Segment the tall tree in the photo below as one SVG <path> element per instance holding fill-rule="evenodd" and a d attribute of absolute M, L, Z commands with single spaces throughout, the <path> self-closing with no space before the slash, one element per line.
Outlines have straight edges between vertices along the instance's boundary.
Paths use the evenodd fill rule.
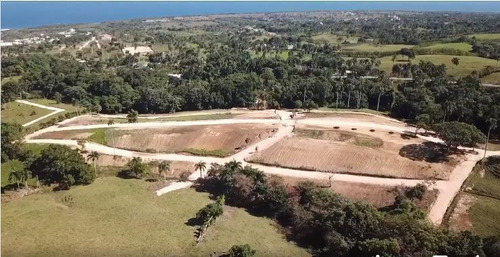
<path fill-rule="evenodd" d="M 195 164 L 195 170 L 198 170 L 200 173 L 200 178 L 203 178 L 203 172 L 206 168 L 206 163 L 202 161 L 201 161 Z"/>
<path fill-rule="evenodd" d="M 94 176 L 96 176 L 97 172 L 97 162 L 100 156 L 100 154 L 96 151 L 92 151 L 87 157 L 87 161 L 92 161 L 94 168 Z"/>
<path fill-rule="evenodd" d="M 58 183 L 61 189 L 67 189 L 73 185 L 81 185 L 90 184 L 95 178 L 94 173 L 81 154 L 77 150 L 73 150 L 67 146 L 55 145 L 51 145 L 42 151 L 39 157 L 33 161 L 29 168 L 33 175 L 38 177 L 43 184 L 49 185 L 53 183 Z"/>
<path fill-rule="evenodd" d="M 485 148 L 484 153 L 483 160 L 485 160 L 487 151 L 488 149 L 488 145 L 490 137 L 490 133 L 492 129 L 493 130 L 497 128 L 497 119 L 493 118 L 490 118 L 489 121 L 490 124 L 488 128 L 488 132 L 487 134 Z"/>

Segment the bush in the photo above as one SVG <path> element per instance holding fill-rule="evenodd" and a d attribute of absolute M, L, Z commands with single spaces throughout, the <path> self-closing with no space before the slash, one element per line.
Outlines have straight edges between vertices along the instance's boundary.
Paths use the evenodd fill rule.
<path fill-rule="evenodd" d="M 36 111 L 33 110 L 30 114 L 30 116 L 33 116 L 37 114 Z"/>
<path fill-rule="evenodd" d="M 416 186 L 408 188 L 405 193 L 406 197 L 407 197 L 410 199 L 417 199 L 422 200 L 423 196 L 427 190 L 427 186 L 425 184 L 421 183 L 420 183 L 416 185 Z"/>
<path fill-rule="evenodd" d="M 370 132 L 375 132 L 375 129 L 370 129 Z"/>
<path fill-rule="evenodd" d="M 256 252 L 256 250 L 254 250 L 247 244 L 243 245 L 233 245 L 229 251 L 229 256 L 232 257 L 247 257 L 254 256 Z"/>
<path fill-rule="evenodd" d="M 351 130 L 355 131 L 356 130 L 358 129 L 356 128 L 351 128 Z"/>
<path fill-rule="evenodd" d="M 186 171 L 182 172 L 179 176 L 179 181 L 183 182 L 187 181 L 189 177 L 191 174 L 190 172 Z"/>
<path fill-rule="evenodd" d="M 394 134 L 394 132 L 392 131 L 387 132 L 390 134 Z"/>
<path fill-rule="evenodd" d="M 337 126 L 332 127 L 335 129 L 339 129 L 341 127 Z"/>

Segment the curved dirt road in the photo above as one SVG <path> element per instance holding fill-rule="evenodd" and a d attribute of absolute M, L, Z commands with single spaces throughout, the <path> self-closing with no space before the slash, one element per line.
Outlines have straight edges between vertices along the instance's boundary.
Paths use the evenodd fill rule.
<path fill-rule="evenodd" d="M 130 151 L 121 149 L 117 149 L 95 143 L 85 143 L 85 149 L 105 154 L 129 157 L 140 157 L 147 160 L 160 160 L 181 161 L 215 163 L 222 164 L 232 160 L 240 161 L 244 165 L 250 165 L 261 170 L 266 173 L 284 176 L 317 179 L 328 179 L 331 175 L 333 180 L 361 183 L 395 186 L 400 185 L 413 186 L 424 181 L 420 180 L 388 178 L 343 174 L 335 174 L 320 172 L 266 166 L 246 162 L 246 159 L 252 155 L 257 146 L 260 152 L 284 138 L 292 135 L 293 128 L 298 121 L 300 124 L 329 127 L 335 126 L 366 127 L 403 133 L 409 131 L 415 131 L 413 127 L 404 125 L 398 126 L 385 125 L 372 122 L 354 122 L 332 117 L 328 119 L 310 118 L 297 121 L 290 119 L 290 112 L 282 111 L 276 111 L 281 120 L 271 119 L 233 119 L 211 120 L 132 123 L 115 124 L 110 126 L 106 124 L 88 125 L 82 125 L 66 127 L 53 126 L 26 136 L 26 143 L 47 143 L 77 146 L 76 140 L 31 139 L 36 136 L 46 132 L 82 129 L 88 129 L 114 127 L 123 128 L 143 128 L 177 126 L 210 125 L 256 123 L 280 123 L 278 131 L 272 136 L 260 141 L 229 157 L 225 158 L 194 156 L 175 154 L 150 153 Z M 476 150 L 479 154 L 468 154 L 463 162 L 458 165 L 449 176 L 449 180 L 436 182 L 432 187 L 438 189 L 439 194 L 429 213 L 429 220 L 436 224 L 440 224 L 447 209 L 458 192 L 474 166 L 483 156 L 483 150 Z M 158 196 L 174 190 L 191 186 L 191 182 L 178 182 L 156 191 Z M 437 138 L 418 136 L 426 140 L 436 142 L 443 142 Z M 194 172 L 188 179 L 195 180 L 200 176 L 199 172 Z M 500 151 L 493 152 L 489 151 L 487 156 L 500 155 Z"/>

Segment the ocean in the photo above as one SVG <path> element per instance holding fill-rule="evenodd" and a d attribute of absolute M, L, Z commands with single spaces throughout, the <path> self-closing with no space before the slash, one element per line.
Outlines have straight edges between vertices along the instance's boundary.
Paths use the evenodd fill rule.
<path fill-rule="evenodd" d="M 233 13 L 272 12 L 291 11 L 338 10 L 350 11 L 355 10 L 398 10 L 421 11 L 445 11 L 488 12 L 500 12 L 500 2 L 8 2 L 2 1 L 1 6 L 1 29 L 17 29 L 62 24 L 89 23 L 130 19 L 176 16 Z"/>

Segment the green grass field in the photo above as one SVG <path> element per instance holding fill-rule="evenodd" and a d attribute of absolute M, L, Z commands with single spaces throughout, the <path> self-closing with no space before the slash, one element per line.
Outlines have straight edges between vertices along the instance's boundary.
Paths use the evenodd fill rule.
<path fill-rule="evenodd" d="M 99 179 L 89 186 L 75 187 L 68 191 L 64 191 L 33 195 L 13 201 L 2 206 L 2 256 L 208 256 L 213 252 L 227 251 L 233 244 L 250 244 L 257 252 L 257 256 L 310 256 L 305 250 L 287 242 L 271 220 L 252 216 L 242 209 L 225 207 L 224 213 L 209 229 L 203 242 L 196 244 L 194 235 L 197 227 L 186 224 L 188 220 L 194 217 L 197 211 L 211 201 L 206 193 L 199 193 L 192 189 L 179 190 L 160 197 L 147 189 L 149 184 L 143 180 L 126 180 L 113 177 Z"/>
<path fill-rule="evenodd" d="M 362 44 L 350 45 L 344 46 L 341 48 L 347 51 L 362 52 L 393 52 L 398 51 L 402 48 L 412 48 L 416 46 L 412 45 L 393 44 L 389 45 L 380 45 L 368 44 L 364 43 Z"/>
<path fill-rule="evenodd" d="M 6 185 L 11 184 L 8 180 L 8 177 L 11 171 L 22 169 L 24 165 L 21 161 L 17 160 L 11 160 L 1 164 L 1 185 L 2 187 Z M 23 150 L 30 150 L 36 155 L 41 154 L 39 153 L 49 145 L 29 144 L 24 144 L 22 147 Z M 29 183 L 33 182 L 35 180 L 30 180 Z"/>
<path fill-rule="evenodd" d="M 500 200 L 495 199 L 488 197 L 480 196 L 473 194 L 476 199 L 472 207 L 468 211 L 469 218 L 473 225 L 472 231 L 477 234 L 483 236 L 487 236 L 500 235 L 500 222 L 498 222 L 500 215 Z"/>
<path fill-rule="evenodd" d="M 495 66 L 497 61 L 490 59 L 474 56 L 463 56 L 457 57 L 460 59 L 458 67 L 454 65 L 450 62 L 453 56 L 447 55 L 417 55 L 416 58 L 411 60 L 412 63 L 417 64 L 421 61 L 429 61 L 435 64 L 445 64 L 449 74 L 457 76 L 465 76 L 470 74 L 475 70 L 479 70 L 489 65 Z M 394 64 L 401 63 L 407 63 L 405 62 L 400 62 L 399 63 L 397 59 L 396 62 L 392 62 L 392 57 L 388 56 L 386 57 L 380 58 L 381 64 L 379 68 L 389 73 L 390 73 Z"/>
<path fill-rule="evenodd" d="M 172 48 L 169 49 L 168 45 L 157 44 L 153 44 L 151 48 L 156 52 L 170 52 Z"/>
<path fill-rule="evenodd" d="M 1 80 L 2 85 L 3 83 L 12 82 L 18 82 L 21 77 L 22 76 L 14 76 L 10 77 L 2 77 Z"/>
<path fill-rule="evenodd" d="M 467 212 L 472 225 L 472 231 L 483 236 L 500 235 L 500 224 L 497 219 L 500 215 L 500 178 L 490 172 L 494 165 L 496 169 L 500 168 L 500 157 L 489 157 L 486 164 L 487 169 L 483 169 L 483 163 L 478 163 L 469 177 L 466 182 L 466 188 L 471 188 L 466 192 L 471 195 L 476 199 Z"/>
<path fill-rule="evenodd" d="M 344 41 L 353 42 L 357 43 L 357 42 L 359 39 L 359 37 L 353 37 L 341 36 L 333 34 L 327 33 L 323 33 L 311 37 L 313 41 L 319 42 L 324 41 L 325 41 L 331 44 L 336 44 L 344 42 Z"/>
<path fill-rule="evenodd" d="M 490 33 L 492 34 L 486 33 L 481 33 L 483 34 L 478 34 L 470 35 L 470 37 L 474 37 L 479 40 L 499 40 L 500 38 L 500 33 Z"/>
<path fill-rule="evenodd" d="M 1 118 L 2 122 L 17 123 L 21 124 L 21 125 L 51 113 L 54 111 L 50 110 L 41 108 L 30 105 L 14 102 L 10 102 L 2 105 L 3 110 L 1 112 Z"/>
<path fill-rule="evenodd" d="M 70 104 L 61 103 L 57 104 L 55 100 L 49 99 L 29 99 L 28 101 L 48 106 L 53 107 L 64 109 L 69 112 L 73 112 L 77 110 L 77 107 Z M 80 106 L 80 110 L 82 109 Z"/>
<path fill-rule="evenodd" d="M 473 172 L 470 176 L 467 183 L 468 187 L 473 188 L 469 192 L 471 193 L 489 196 L 500 200 L 500 178 L 497 177 L 492 173 L 479 167 L 476 167 Z M 500 167 L 500 164 L 495 165 Z M 489 160 L 493 160 L 490 157 Z M 482 164 L 477 164 L 480 165 Z"/>
<path fill-rule="evenodd" d="M 20 124 L 24 124 L 28 122 L 53 112 L 54 111 L 50 110 L 33 106 L 19 103 L 15 102 L 11 102 L 1 106 L 5 109 L 1 113 L 1 117 L 2 121 L 7 122 L 17 122 Z M 53 107 L 61 108 L 67 110 L 54 115 L 52 115 L 33 124 L 29 127 L 37 126 L 36 125 L 54 118 L 56 118 L 60 115 L 63 115 L 67 112 L 73 112 L 77 110 L 77 107 L 70 104 L 66 104 L 62 103 L 57 104 L 55 100 L 45 99 L 29 99 L 28 101 L 48 106 Z M 82 110 L 81 106 L 79 110 Z"/>
<path fill-rule="evenodd" d="M 482 78 L 481 77 L 481 82 L 484 83 L 496 84 L 500 84 L 500 72 L 496 72 Z"/>
<path fill-rule="evenodd" d="M 11 160 L 1 164 L 1 185 L 2 187 L 6 185 L 11 184 L 8 179 L 10 172 L 13 172 L 11 171 L 22 169 L 24 165 L 23 164 L 21 161 L 15 160 Z"/>
<path fill-rule="evenodd" d="M 438 49 L 453 49 L 468 52 L 472 50 L 472 45 L 468 44 L 470 43 L 460 42 L 462 43 L 441 43 L 433 44 L 422 48 L 437 50 Z"/>

